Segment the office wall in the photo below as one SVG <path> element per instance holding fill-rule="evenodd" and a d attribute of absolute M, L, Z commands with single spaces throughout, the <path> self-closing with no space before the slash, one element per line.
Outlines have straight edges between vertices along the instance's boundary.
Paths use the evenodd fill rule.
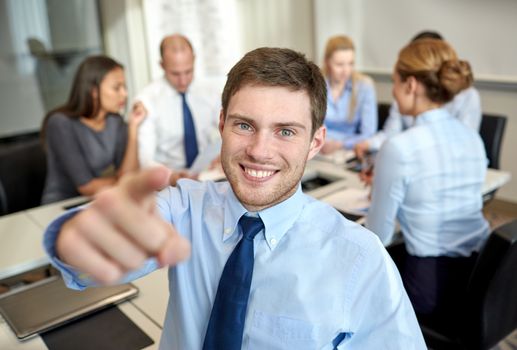
<path fill-rule="evenodd" d="M 305 53 L 309 59 L 313 60 L 317 58 L 318 53 L 314 49 L 314 31 L 313 0 L 241 0 L 237 2 L 243 41 L 242 45 L 244 53 L 261 46 L 286 47 Z"/>

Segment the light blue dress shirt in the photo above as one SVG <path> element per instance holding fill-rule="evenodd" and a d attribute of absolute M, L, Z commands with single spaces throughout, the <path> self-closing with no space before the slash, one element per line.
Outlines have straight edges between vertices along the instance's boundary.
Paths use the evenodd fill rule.
<path fill-rule="evenodd" d="M 451 115 L 455 117 L 467 126 L 474 130 L 479 131 L 482 115 L 481 103 L 479 93 L 475 88 L 471 86 L 457 94 L 453 100 L 443 106 Z M 368 141 L 370 150 L 375 151 L 379 149 L 384 141 L 388 138 L 411 127 L 414 122 L 415 117 L 400 114 L 397 104 L 393 102 L 390 109 L 389 115 L 384 124 L 383 129 L 371 137 Z"/>
<path fill-rule="evenodd" d="M 254 240 L 255 259 L 253 277 L 243 337 L 243 349 L 334 349 L 333 340 L 340 339 L 337 349 L 426 349 L 424 341 L 411 305 L 396 268 L 377 237 L 359 225 L 347 220 L 331 207 L 304 194 L 300 187 L 292 197 L 272 207 L 258 212 L 266 227 Z M 158 208 L 164 219 L 172 224 L 192 243 L 192 255 L 189 260 L 169 269 L 169 301 L 160 348 L 166 350 L 201 349 L 220 276 L 227 259 L 241 237 L 237 223 L 246 210 L 237 199 L 228 183 L 197 182 L 189 180 L 180 180 L 177 188 L 170 187 L 158 194 Z M 56 259 L 54 244 L 59 227 L 73 212 L 61 217 L 51 224 L 45 235 L 45 247 L 53 262 L 62 272 L 69 287 L 81 289 L 92 283 L 86 279 L 80 279 L 77 272 Z M 127 276 L 127 281 L 157 269 L 156 263 L 151 259 L 142 269 Z"/>
<path fill-rule="evenodd" d="M 372 136 L 377 130 L 378 119 L 376 95 L 373 82 L 370 78 L 357 80 L 357 86 L 356 105 L 353 118 L 349 120 L 349 111 L 352 95 L 352 85 L 350 79 L 346 84 L 342 94 L 336 101 L 333 101 L 329 83 L 327 80 L 327 113 L 325 119 L 325 124 L 327 127 L 327 138 L 330 139 L 340 141 L 346 149 L 351 149 L 359 142 Z"/>
<path fill-rule="evenodd" d="M 434 109 L 419 115 L 416 119 L 414 127 L 387 140 L 381 148 L 376 158 L 375 173 L 372 189 L 372 199 L 365 226 L 378 235 L 385 245 L 390 243 L 395 227 L 395 217 L 399 221 L 408 253 L 415 256 L 448 256 L 453 257 L 468 256 L 474 251 L 478 251 L 489 233 L 489 226 L 482 213 L 482 187 L 486 173 L 487 161 L 482 141 L 477 132 L 466 126 L 444 109 Z"/>

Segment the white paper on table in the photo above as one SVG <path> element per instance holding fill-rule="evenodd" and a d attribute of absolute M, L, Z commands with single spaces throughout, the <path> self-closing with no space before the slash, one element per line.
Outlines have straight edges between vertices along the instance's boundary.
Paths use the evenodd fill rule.
<path fill-rule="evenodd" d="M 347 150 L 341 149 L 329 154 L 325 154 L 318 153 L 314 159 L 321 160 L 333 163 L 337 165 L 343 165 L 349 160 L 355 157 L 355 152 L 352 150 Z"/>
<path fill-rule="evenodd" d="M 367 188 L 362 189 L 352 188 L 345 188 L 330 195 L 322 198 L 322 201 L 331 205 L 335 208 L 340 211 L 362 216 L 366 215 L 367 212 L 370 205 L 369 194 L 369 189 Z"/>
<path fill-rule="evenodd" d="M 196 174 L 200 174 L 203 170 L 207 169 L 213 160 L 220 155 L 221 141 L 219 140 L 212 143 L 207 146 L 204 151 L 198 154 L 193 163 L 189 169 L 189 173 Z"/>
<path fill-rule="evenodd" d="M 217 168 L 209 170 L 205 170 L 200 173 L 199 172 L 198 180 L 201 181 L 218 181 L 223 180 L 225 179 L 225 175 L 223 171 L 220 167 L 217 167 Z"/>

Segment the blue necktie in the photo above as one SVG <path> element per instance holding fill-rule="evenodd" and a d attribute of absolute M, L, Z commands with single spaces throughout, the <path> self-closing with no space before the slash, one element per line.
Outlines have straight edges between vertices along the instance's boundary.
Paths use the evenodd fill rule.
<path fill-rule="evenodd" d="M 196 136 L 195 126 L 193 120 L 191 111 L 186 101 L 185 93 L 181 93 L 182 101 L 183 114 L 184 134 L 184 145 L 186 161 L 186 168 L 190 168 L 194 160 L 198 154 L 198 148 Z"/>
<path fill-rule="evenodd" d="M 241 348 L 245 319 L 253 271 L 254 259 L 254 255 L 253 240 L 256 234 L 262 230 L 264 226 L 260 218 L 250 217 L 243 215 L 238 223 L 242 230 L 243 236 L 231 254 L 223 270 L 219 283 L 206 334 L 204 341 L 203 350 L 240 350 Z"/>

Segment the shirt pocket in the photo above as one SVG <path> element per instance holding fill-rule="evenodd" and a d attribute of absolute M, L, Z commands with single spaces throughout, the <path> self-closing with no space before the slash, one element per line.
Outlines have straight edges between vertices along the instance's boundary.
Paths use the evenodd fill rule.
<path fill-rule="evenodd" d="M 272 350 L 277 349 L 295 349 L 300 350 L 309 349 L 313 350 L 318 348 L 316 338 L 317 332 L 317 326 L 306 321 L 289 317 L 270 314 L 259 311 L 255 311 L 253 316 L 251 328 L 249 334 L 249 340 L 247 349 L 251 350 L 264 349 Z"/>

